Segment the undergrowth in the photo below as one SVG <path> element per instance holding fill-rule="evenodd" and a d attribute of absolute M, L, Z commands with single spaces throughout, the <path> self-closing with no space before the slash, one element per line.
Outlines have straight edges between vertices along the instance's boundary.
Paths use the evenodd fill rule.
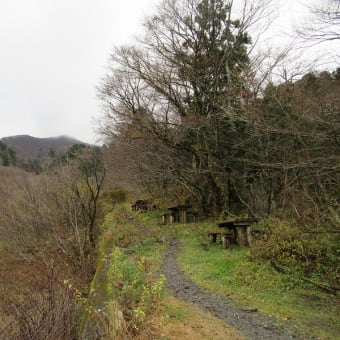
<path fill-rule="evenodd" d="M 336 253 L 334 248 L 329 248 L 330 243 L 322 243 L 319 248 L 312 238 L 300 239 L 297 231 L 291 226 L 284 224 L 276 228 L 275 234 L 269 220 L 264 222 L 263 229 L 266 236 L 249 248 L 241 248 L 234 246 L 224 250 L 220 244 L 210 244 L 208 238 L 208 232 L 218 231 L 216 221 L 203 221 L 187 224 L 177 224 L 165 225 L 161 223 L 161 213 L 157 211 L 147 213 L 131 212 L 129 207 L 120 205 L 106 217 L 104 228 L 111 229 L 114 236 L 114 244 L 110 257 L 107 291 L 110 297 L 112 307 L 111 320 L 115 317 L 114 311 L 121 310 L 124 317 L 125 335 L 133 337 L 142 334 L 150 334 L 147 329 L 150 315 L 154 314 L 162 298 L 164 279 L 157 274 L 167 242 L 171 238 L 180 238 L 184 248 L 179 257 L 180 265 L 187 275 L 199 284 L 209 289 L 231 297 L 238 304 L 244 307 L 257 308 L 260 313 L 275 316 L 280 324 L 289 327 L 296 327 L 309 335 L 323 339 L 336 339 L 340 332 L 338 298 L 320 291 L 314 286 L 296 277 L 304 275 L 321 280 L 322 275 L 329 275 L 329 282 L 333 282 L 337 274 L 333 271 Z M 294 277 L 277 272 L 269 262 L 273 259 L 281 265 L 288 267 L 298 275 Z M 319 270 L 323 264 L 330 264 L 323 269 Z M 303 261 L 304 257 L 308 257 L 308 261 Z"/>
<path fill-rule="evenodd" d="M 271 227 L 271 233 L 254 243 L 251 249 L 252 258 L 260 260 L 268 260 L 286 268 L 297 276 L 304 277 L 331 287 L 336 287 L 340 285 L 339 266 L 338 267 L 340 251 L 338 245 L 340 240 L 337 234 L 329 234 L 306 233 L 293 223 L 275 219 L 272 219 L 267 222 Z"/>
<path fill-rule="evenodd" d="M 202 244 L 202 235 L 194 236 L 193 234 L 182 237 L 183 252 L 180 258 L 181 268 L 196 282 L 212 290 L 231 297 L 237 303 L 243 306 L 257 308 L 260 312 L 277 317 L 283 324 L 294 325 L 305 332 L 319 337 L 323 339 L 335 339 L 340 331 L 338 320 L 339 307 L 337 305 L 337 297 L 323 293 L 301 280 L 295 279 L 287 275 L 276 272 L 268 261 L 254 261 L 249 249 L 233 246 L 228 249 L 224 249 L 218 244 Z"/>
<path fill-rule="evenodd" d="M 164 291 L 163 289 L 165 278 L 162 274 L 159 279 L 154 282 L 148 280 L 146 271 L 147 265 L 145 257 L 141 257 L 138 262 L 132 260 L 123 253 L 121 249 L 116 248 L 112 250 L 110 267 L 108 271 L 108 290 L 110 298 L 118 303 L 123 313 L 127 331 L 130 334 L 134 334 L 140 331 L 144 326 L 148 314 L 150 314 L 152 309 L 162 296 Z"/>
<path fill-rule="evenodd" d="M 107 271 L 107 291 L 110 301 L 114 303 L 114 308 L 112 308 L 112 315 L 108 315 L 108 319 L 116 318 L 117 309 L 122 312 L 124 323 L 123 329 L 124 335 L 134 337 L 142 332 L 145 333 L 148 326 L 148 319 L 163 296 L 164 290 L 165 277 L 156 273 L 162 261 L 162 251 L 165 246 L 153 232 L 152 223 L 146 223 L 145 217 L 150 221 L 155 221 L 155 217 L 145 214 L 132 213 L 127 206 L 119 205 L 106 219 L 106 229 L 111 229 L 114 236 L 114 245 L 109 257 L 109 267 Z"/>

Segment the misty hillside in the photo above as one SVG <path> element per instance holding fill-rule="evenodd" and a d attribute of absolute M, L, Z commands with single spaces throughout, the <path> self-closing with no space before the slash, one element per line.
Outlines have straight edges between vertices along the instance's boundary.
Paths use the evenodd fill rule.
<path fill-rule="evenodd" d="M 62 136 L 46 138 L 40 138 L 34 137 L 27 135 L 16 135 L 18 136 L 13 136 L 1 138 L 1 141 L 9 147 L 14 150 L 19 157 L 27 159 L 42 159 L 47 158 L 51 149 L 55 151 L 66 149 L 74 144 L 86 144 L 71 137 L 66 136 Z"/>

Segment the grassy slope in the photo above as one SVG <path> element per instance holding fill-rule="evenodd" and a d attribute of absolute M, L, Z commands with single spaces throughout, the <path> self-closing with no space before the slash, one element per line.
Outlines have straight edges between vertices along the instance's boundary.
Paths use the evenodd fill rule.
<path fill-rule="evenodd" d="M 292 279 L 286 275 L 278 273 L 267 263 L 255 263 L 249 259 L 249 249 L 241 249 L 237 247 L 232 247 L 226 250 L 222 249 L 221 245 L 212 244 L 207 247 L 203 247 L 199 239 L 187 236 L 182 238 L 184 249 L 180 260 L 182 269 L 195 281 L 208 288 L 229 296 L 237 303 L 245 306 L 258 308 L 261 313 L 275 316 L 283 323 L 296 326 L 307 334 L 316 336 L 322 339 L 337 339 L 340 333 L 339 312 L 339 298 L 319 291 L 303 282 Z"/>
<path fill-rule="evenodd" d="M 195 305 L 178 300 L 171 296 L 167 295 L 158 302 L 150 312 L 150 314 L 144 326 L 134 338 L 144 340 L 152 338 L 163 339 L 178 339 L 185 340 L 209 338 L 241 340 L 243 337 L 237 330 L 227 325 L 222 321 L 210 314 L 205 312 Z M 148 214 L 140 213 L 132 213 L 127 206 L 121 206 L 115 208 L 113 212 L 107 215 L 103 227 L 107 232 L 111 230 L 111 235 L 113 234 L 115 246 L 120 247 L 131 260 L 136 261 L 141 257 L 145 259 L 148 275 L 157 278 L 158 274 L 158 270 L 162 262 L 162 254 L 167 245 L 166 238 L 175 236 L 178 232 L 177 227 L 169 228 L 159 223 L 160 217 L 158 212 Z M 150 233 L 145 234 L 135 225 L 141 225 L 146 226 Z M 127 212 L 135 219 L 126 219 Z"/>
<path fill-rule="evenodd" d="M 182 268 L 193 280 L 210 289 L 229 296 L 237 303 L 248 307 L 257 308 L 261 313 L 276 316 L 282 323 L 297 327 L 310 335 L 316 336 L 322 339 L 336 339 L 340 332 L 338 298 L 321 292 L 306 284 L 292 279 L 286 275 L 277 273 L 268 263 L 255 263 L 249 259 L 249 250 L 236 247 L 225 250 L 219 245 L 208 244 L 207 233 L 215 229 L 216 222 L 204 222 L 188 224 L 161 225 L 159 213 L 154 212 L 149 214 L 138 213 L 133 215 L 137 222 L 145 226 L 154 232 L 158 239 L 166 239 L 170 237 L 177 237 L 181 239 L 184 247 L 180 259 L 180 264 Z M 144 235 L 140 235 L 133 222 L 130 222 L 123 218 L 123 213 L 118 210 L 108 225 L 114 231 L 115 237 L 123 247 L 127 247 L 132 257 L 146 256 L 151 271 L 156 272 L 161 262 L 161 254 L 166 244 L 158 244 L 154 238 Z M 181 313 L 188 316 L 193 313 L 192 306 L 183 306 L 181 301 L 167 300 L 163 301 L 155 310 L 150 321 L 150 327 L 160 334 L 165 334 L 167 329 L 172 334 L 170 330 L 180 324 L 195 328 L 195 324 L 205 324 L 206 313 L 202 312 L 193 320 L 187 317 L 181 320 Z M 181 339 L 190 339 L 186 336 L 184 330 Z M 166 312 L 171 308 L 181 312 Z M 169 314 L 176 316 L 168 318 Z"/>

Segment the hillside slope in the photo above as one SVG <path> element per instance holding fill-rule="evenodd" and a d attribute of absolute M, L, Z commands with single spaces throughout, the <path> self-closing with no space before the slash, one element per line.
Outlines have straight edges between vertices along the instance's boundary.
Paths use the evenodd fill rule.
<path fill-rule="evenodd" d="M 50 150 L 54 150 L 54 151 L 66 149 L 74 144 L 85 144 L 78 140 L 71 137 L 66 136 L 62 136 L 47 138 L 40 138 L 34 137 L 27 135 L 16 135 L 18 136 L 13 136 L 1 138 L 1 141 L 16 152 L 17 156 L 21 158 L 28 159 L 44 159 L 48 157 Z"/>

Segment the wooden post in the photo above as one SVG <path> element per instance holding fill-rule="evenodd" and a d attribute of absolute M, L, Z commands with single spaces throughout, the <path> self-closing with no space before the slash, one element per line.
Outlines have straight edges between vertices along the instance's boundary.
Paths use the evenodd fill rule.
<path fill-rule="evenodd" d="M 236 234 L 237 242 L 239 246 L 244 247 L 249 246 L 249 243 L 247 235 L 248 234 L 247 231 L 248 227 L 246 226 L 237 226 L 236 229 Z"/>
<path fill-rule="evenodd" d="M 227 235 L 223 235 L 221 236 L 222 240 L 222 245 L 224 249 L 228 248 L 230 246 L 231 242 L 231 237 Z"/>
<path fill-rule="evenodd" d="M 252 241 L 251 236 L 251 227 L 249 226 L 247 226 L 247 230 L 246 230 L 248 245 L 250 245 Z"/>
<path fill-rule="evenodd" d="M 178 210 L 178 222 L 183 223 L 187 223 L 187 209 L 184 207 L 179 207 Z"/>

